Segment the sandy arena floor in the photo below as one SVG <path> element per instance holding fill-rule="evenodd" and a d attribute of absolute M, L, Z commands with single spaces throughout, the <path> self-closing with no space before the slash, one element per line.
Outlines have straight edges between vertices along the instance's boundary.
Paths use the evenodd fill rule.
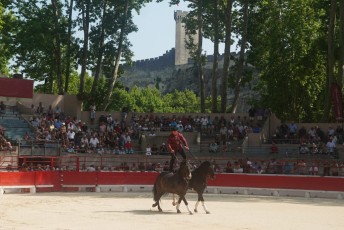
<path fill-rule="evenodd" d="M 206 214 L 200 204 L 197 213 L 189 215 L 184 204 L 180 206 L 182 214 L 177 214 L 175 208 L 171 203 L 171 196 L 165 196 L 162 200 L 162 213 L 158 212 L 157 208 L 152 208 L 153 201 L 151 193 L 85 193 L 47 193 L 25 194 L 8 194 L 0 195 L 0 230 L 7 230 L 40 230 L 44 229 L 65 230 L 84 230 L 91 229 L 101 230 L 105 229 L 136 230 L 202 229 L 251 230 L 287 229 L 294 230 L 342 230 L 344 225 L 344 200 L 330 199 L 273 197 L 205 194 L 206 204 L 211 214 Z M 196 194 L 187 194 L 190 210 L 193 210 L 196 199 Z"/>

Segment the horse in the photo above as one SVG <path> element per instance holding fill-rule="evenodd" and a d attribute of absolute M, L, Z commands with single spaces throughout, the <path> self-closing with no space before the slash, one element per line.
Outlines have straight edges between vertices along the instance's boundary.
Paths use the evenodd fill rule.
<path fill-rule="evenodd" d="M 154 199 L 155 203 L 151 206 L 154 207 L 158 206 L 159 211 L 162 212 L 160 205 L 160 199 L 164 194 L 169 193 L 178 194 L 179 198 L 176 208 L 177 209 L 177 213 L 181 213 L 179 209 L 180 204 L 183 199 L 189 213 L 192 214 L 188 207 L 188 203 L 185 198 L 186 192 L 187 194 L 189 180 L 191 179 L 191 168 L 188 162 L 184 160 L 181 163 L 179 168 L 176 173 L 167 172 L 163 172 L 158 175 L 154 184 L 153 189 Z"/>
<path fill-rule="evenodd" d="M 204 202 L 203 194 L 207 186 L 207 182 L 208 178 L 213 179 L 215 179 L 215 174 L 210 162 L 208 161 L 204 161 L 194 170 L 192 171 L 192 175 L 191 180 L 190 180 L 188 185 L 188 189 L 192 189 L 197 192 L 198 196 L 198 199 L 195 205 L 194 212 L 197 213 L 198 211 L 197 209 L 200 202 L 202 202 L 202 204 L 204 211 L 208 214 L 210 213 L 207 209 Z M 173 203 L 171 204 L 175 205 L 175 197 L 173 193 Z"/>

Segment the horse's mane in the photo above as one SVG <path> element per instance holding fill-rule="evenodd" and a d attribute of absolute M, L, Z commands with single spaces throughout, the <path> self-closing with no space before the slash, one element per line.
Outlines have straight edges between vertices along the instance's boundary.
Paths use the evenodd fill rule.
<path fill-rule="evenodd" d="M 208 171 L 207 170 L 211 165 L 212 164 L 208 161 L 205 161 L 201 163 L 194 171 L 194 173 L 199 173 L 197 174 L 204 172 Z"/>

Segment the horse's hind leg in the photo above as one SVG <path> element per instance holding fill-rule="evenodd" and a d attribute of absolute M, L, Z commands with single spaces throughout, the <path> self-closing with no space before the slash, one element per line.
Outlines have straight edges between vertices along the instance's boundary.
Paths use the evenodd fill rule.
<path fill-rule="evenodd" d="M 201 194 L 198 193 L 198 197 L 197 201 L 195 205 L 194 212 L 197 213 L 198 212 L 197 208 L 198 210 L 198 206 L 201 200 Z"/>
<path fill-rule="evenodd" d="M 188 202 L 186 200 L 185 195 L 183 198 L 184 205 L 185 204 L 188 211 L 191 216 L 193 214 L 190 210 L 188 206 Z"/>
<path fill-rule="evenodd" d="M 151 206 L 154 207 L 158 206 L 158 209 L 161 213 L 162 211 L 162 210 L 160 206 L 160 201 L 162 194 L 158 194 L 157 197 L 157 198 L 156 202 Z"/>
<path fill-rule="evenodd" d="M 182 199 L 182 197 L 180 196 L 177 203 L 176 207 L 177 213 L 181 213 L 181 211 L 179 209 L 180 204 Z"/>

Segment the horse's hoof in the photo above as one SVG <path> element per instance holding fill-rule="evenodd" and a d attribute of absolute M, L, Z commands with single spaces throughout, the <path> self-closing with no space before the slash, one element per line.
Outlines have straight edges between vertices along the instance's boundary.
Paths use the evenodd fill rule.
<path fill-rule="evenodd" d="M 195 208 L 194 211 L 196 214 L 198 212 Z"/>
<path fill-rule="evenodd" d="M 162 209 L 159 208 L 159 212 L 162 212 Z"/>
<path fill-rule="evenodd" d="M 192 215 L 194 214 L 190 211 L 189 214 Z"/>
<path fill-rule="evenodd" d="M 156 203 L 152 205 L 152 207 L 156 207 L 158 205 Z"/>
<path fill-rule="evenodd" d="M 181 213 L 181 211 L 179 210 L 177 210 L 177 213 Z"/>
<path fill-rule="evenodd" d="M 175 206 L 176 206 L 176 202 L 172 202 L 172 205 Z"/>
<path fill-rule="evenodd" d="M 210 214 L 210 212 L 208 211 L 206 211 L 206 214 Z"/>

